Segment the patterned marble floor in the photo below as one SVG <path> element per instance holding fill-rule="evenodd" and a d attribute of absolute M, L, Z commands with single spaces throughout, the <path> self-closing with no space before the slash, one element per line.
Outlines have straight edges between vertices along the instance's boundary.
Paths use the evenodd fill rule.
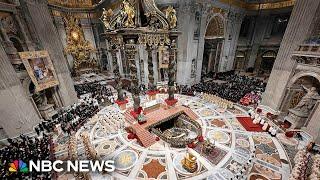
<path fill-rule="evenodd" d="M 214 157 L 208 157 L 202 153 L 199 147 L 191 150 L 197 158 L 198 165 L 198 170 L 194 173 L 189 173 L 182 167 L 180 163 L 187 150 L 186 148 L 178 149 L 169 147 L 169 145 L 161 140 L 149 148 L 145 148 L 139 145 L 136 140 L 129 140 L 126 133 L 122 127 L 114 131 L 108 131 L 100 121 L 92 121 L 88 123 L 81 129 L 77 132 L 77 136 L 83 131 L 89 131 L 91 140 L 102 159 L 115 159 L 116 171 L 110 174 L 91 174 L 92 179 L 168 179 L 172 180 L 179 179 L 214 179 L 218 180 L 229 179 L 236 179 L 235 175 L 243 171 L 243 166 L 252 158 L 250 165 L 243 173 L 250 179 L 271 179 L 275 180 L 288 179 L 291 168 L 287 155 L 283 147 L 278 140 L 266 133 L 257 133 L 247 132 L 236 119 L 236 116 L 246 115 L 245 111 L 236 105 L 234 110 L 221 111 L 215 104 L 209 103 L 197 97 L 192 97 L 181 95 L 176 95 L 180 104 L 188 105 L 200 118 L 198 120 L 202 127 L 202 133 L 205 138 L 215 142 L 216 147 Z M 58 158 L 64 159 L 67 154 L 65 143 L 66 143 L 65 137 L 61 136 L 58 140 L 57 153 Z M 122 114 L 117 106 L 107 106 L 98 113 L 101 115 L 112 114 L 121 119 Z M 168 96 L 160 94 L 156 96 L 159 101 L 163 101 Z M 83 148 L 79 136 L 79 154 L 83 156 Z M 146 98 L 142 98 L 142 105 L 146 100 Z M 67 175 L 61 175 L 62 179 L 67 177 Z M 132 106 L 131 100 L 128 106 Z"/>

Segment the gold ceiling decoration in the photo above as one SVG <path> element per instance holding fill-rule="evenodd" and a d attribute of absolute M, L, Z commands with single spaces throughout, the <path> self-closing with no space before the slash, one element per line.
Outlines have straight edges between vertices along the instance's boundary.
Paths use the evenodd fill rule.
<path fill-rule="evenodd" d="M 243 1 L 239 0 L 219 0 L 220 2 L 245 9 L 248 10 L 257 10 L 262 9 L 260 10 L 276 9 L 285 8 L 294 6 L 296 0 L 285 0 L 276 2 L 258 3 L 247 3 Z"/>
<path fill-rule="evenodd" d="M 220 38 L 224 36 L 224 25 L 223 20 L 222 18 L 218 16 L 214 16 L 210 21 L 207 27 L 206 33 L 205 36 L 206 39 Z"/>
<path fill-rule="evenodd" d="M 76 8 L 89 8 L 93 7 L 93 5 L 92 0 L 48 0 L 48 3 L 52 5 L 63 6 L 63 7 Z"/>
<path fill-rule="evenodd" d="M 226 13 L 226 11 L 220 8 L 216 7 L 212 7 L 209 11 L 213 14 L 221 14 L 223 17 Z"/>
<path fill-rule="evenodd" d="M 120 3 L 118 8 L 103 8 L 102 17 L 101 15 L 100 19 L 104 24 L 106 31 L 110 31 L 123 28 L 138 28 L 142 25 L 137 23 L 137 16 L 140 12 L 141 7 L 137 6 L 138 1 L 127 0 L 123 0 L 121 4 Z M 169 30 L 176 29 L 177 23 L 176 10 L 171 6 L 167 7 L 163 12 L 159 10 L 156 6 L 155 2 L 152 0 L 141 0 L 144 16 L 145 14 L 147 23 L 147 27 L 143 27 L 151 30 L 155 30 L 159 29 L 164 30 Z"/>

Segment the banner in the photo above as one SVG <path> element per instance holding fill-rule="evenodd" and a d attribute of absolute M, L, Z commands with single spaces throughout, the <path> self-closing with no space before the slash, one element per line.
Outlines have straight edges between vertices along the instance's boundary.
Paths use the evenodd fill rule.
<path fill-rule="evenodd" d="M 41 91 L 48 88 L 55 86 L 59 84 L 56 73 L 51 60 L 47 51 L 30 51 L 26 52 L 19 52 L 19 55 L 31 79 L 35 86 L 36 90 L 37 91 Z"/>

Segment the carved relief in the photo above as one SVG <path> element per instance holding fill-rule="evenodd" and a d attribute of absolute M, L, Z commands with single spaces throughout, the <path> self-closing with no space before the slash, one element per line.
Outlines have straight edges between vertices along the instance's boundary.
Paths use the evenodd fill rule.
<path fill-rule="evenodd" d="M 297 62 L 297 63 L 302 64 L 306 64 L 316 66 L 320 66 L 320 59 L 319 57 L 315 57 L 299 56 L 294 56 L 291 58 Z"/>

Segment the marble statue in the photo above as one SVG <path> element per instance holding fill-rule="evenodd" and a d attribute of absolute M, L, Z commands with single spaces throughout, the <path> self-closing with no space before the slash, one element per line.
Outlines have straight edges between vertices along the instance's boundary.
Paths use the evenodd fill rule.
<path fill-rule="evenodd" d="M 308 93 L 306 93 L 295 107 L 291 109 L 289 109 L 289 113 L 284 119 L 291 123 L 291 128 L 300 128 L 304 126 L 308 119 L 309 115 L 317 101 L 320 100 L 320 97 L 315 87 L 307 88 L 304 86 L 301 87 Z"/>
<path fill-rule="evenodd" d="M 297 111 L 304 113 L 309 113 L 311 111 L 315 104 L 317 100 L 320 100 L 320 97 L 315 87 L 313 87 L 309 88 L 309 89 L 302 85 L 302 88 L 307 92 L 305 96 L 303 96 L 299 103 L 293 108 L 296 112 Z"/>

